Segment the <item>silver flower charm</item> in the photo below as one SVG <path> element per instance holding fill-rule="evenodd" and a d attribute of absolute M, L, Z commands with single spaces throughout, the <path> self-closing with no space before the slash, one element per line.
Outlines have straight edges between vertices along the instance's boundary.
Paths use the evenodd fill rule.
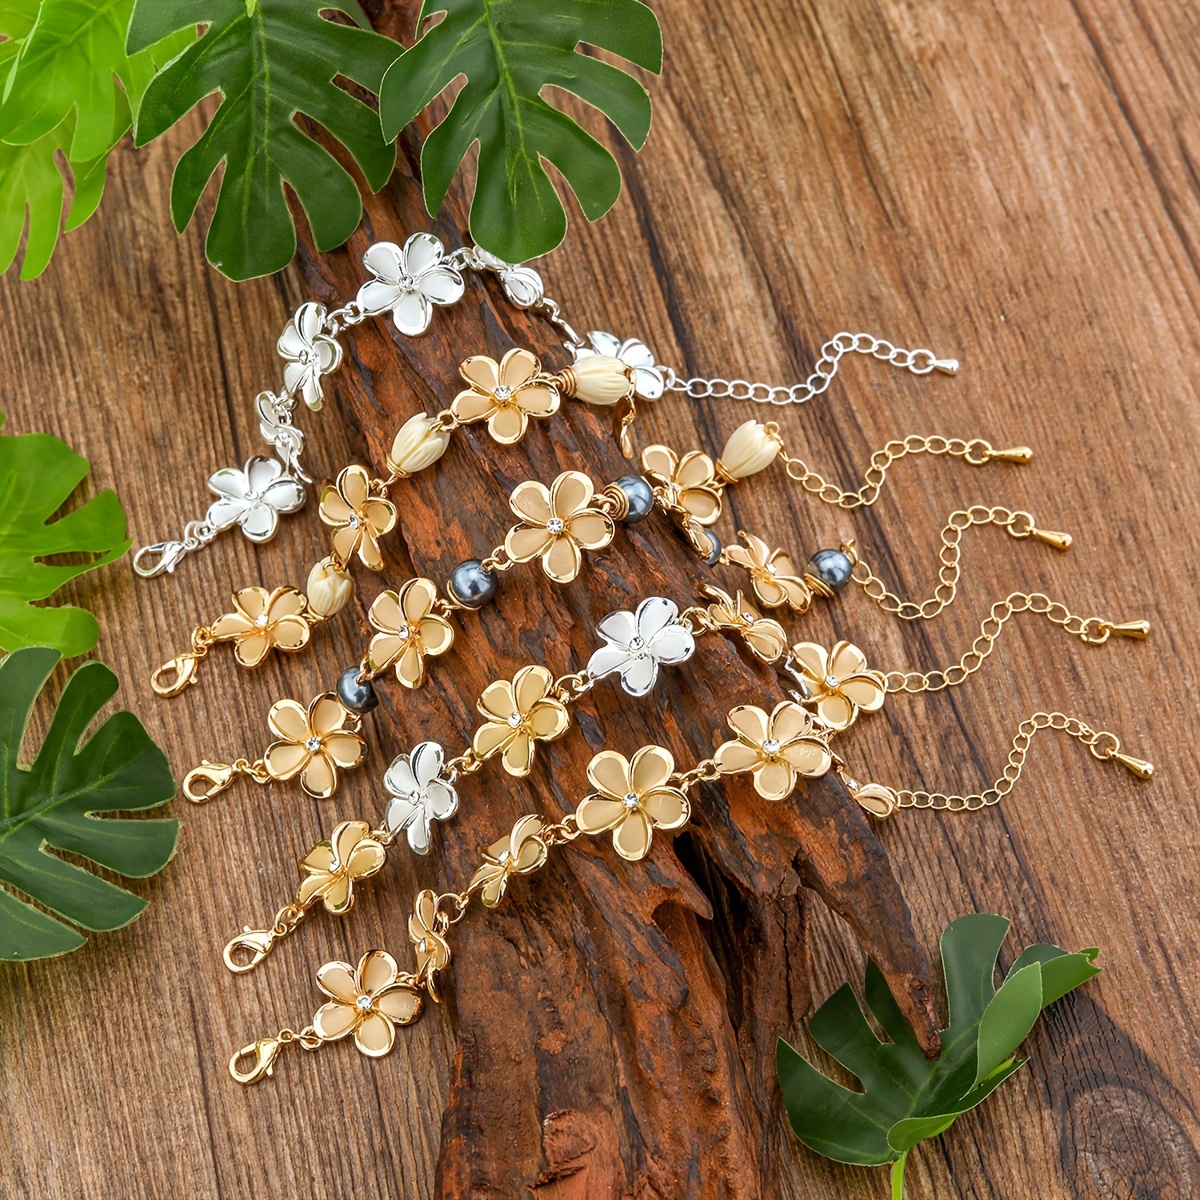
<path fill-rule="evenodd" d="M 653 352 L 639 340 L 633 338 L 622 341 L 609 332 L 595 330 L 588 333 L 589 345 L 578 349 L 575 354 L 577 359 L 600 355 L 616 358 L 633 371 L 636 398 L 646 401 L 658 400 L 665 392 L 665 382 L 662 372 L 657 366 Z"/>
<path fill-rule="evenodd" d="M 519 308 L 526 309 L 538 303 L 544 296 L 543 281 L 537 271 L 525 265 L 508 263 L 477 245 L 471 252 L 478 269 L 490 270 L 497 275 L 509 301 Z"/>
<path fill-rule="evenodd" d="M 305 504 L 306 493 L 300 483 L 286 473 L 282 464 L 277 459 L 256 456 L 250 458 L 243 469 L 223 468 L 210 477 L 208 486 L 219 498 L 210 505 L 205 519 L 218 529 L 225 529 L 237 523 L 247 538 L 256 543 L 268 542 L 276 533 L 279 515 L 295 512 Z"/>
<path fill-rule="evenodd" d="M 655 685 L 660 664 L 673 665 L 687 660 L 694 651 L 693 633 L 679 621 L 677 605 L 665 597 L 650 597 L 639 604 L 635 612 L 619 611 L 610 614 L 601 621 L 597 631 L 606 644 L 594 652 L 588 663 L 587 672 L 596 679 L 619 671 L 623 690 L 635 696 L 646 695 Z"/>
<path fill-rule="evenodd" d="M 277 343 L 277 351 L 286 361 L 284 378 L 286 391 L 290 394 L 298 394 L 312 411 L 318 411 L 323 405 L 322 377 L 337 369 L 342 360 L 342 348 L 335 339 L 324 332 L 326 325 L 326 311 L 324 306 L 314 301 L 302 305 L 285 328 Z"/>
<path fill-rule="evenodd" d="M 400 754 L 395 758 L 384 777 L 385 788 L 393 795 L 385 816 L 386 825 L 394 833 L 405 831 L 410 847 L 418 854 L 428 854 L 431 842 L 431 820 L 447 820 L 457 811 L 458 799 L 455 789 L 442 777 L 444 754 L 442 746 L 427 740 L 417 745 L 410 754 Z"/>
<path fill-rule="evenodd" d="M 302 481 L 312 483 L 311 478 L 302 467 L 300 460 L 304 444 L 304 434 L 300 428 L 291 423 L 290 402 L 265 390 L 256 397 L 256 410 L 260 423 L 260 434 L 265 441 L 272 446 L 289 474 Z"/>
<path fill-rule="evenodd" d="M 408 336 L 418 336 L 428 330 L 434 305 L 450 305 L 461 299 L 465 289 L 460 271 L 442 260 L 446 257 L 442 243 L 430 233 L 417 233 L 409 237 L 402 248 L 390 242 L 374 243 L 363 255 L 363 264 L 376 277 L 361 286 L 356 298 L 357 305 L 368 316 L 378 315 L 390 309 L 398 331 Z"/>

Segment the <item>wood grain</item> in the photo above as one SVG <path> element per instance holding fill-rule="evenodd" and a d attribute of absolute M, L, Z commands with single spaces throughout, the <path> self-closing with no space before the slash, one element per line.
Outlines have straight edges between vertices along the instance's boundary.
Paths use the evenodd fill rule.
<path fill-rule="evenodd" d="M 1054 1010 L 1031 1040 L 1031 1066 L 910 1166 L 911 1196 L 1194 1196 L 1200 1188 L 1194 1082 L 1198 1074 L 1195 898 L 1196 629 L 1196 333 L 1200 54 L 1194 16 L 1161 2 L 811 3 L 768 7 L 740 1 L 662 8 L 668 58 L 647 153 L 623 158 L 628 189 L 613 214 L 594 228 L 575 220 L 568 245 L 543 265 L 554 294 L 578 324 L 636 333 L 685 371 L 790 381 L 806 372 L 827 333 L 861 327 L 961 358 L 959 378 L 920 381 L 856 362 L 821 401 L 779 417 L 813 463 L 849 483 L 874 448 L 901 432 L 938 432 L 1035 446 L 1031 466 L 975 472 L 945 461 L 903 464 L 876 511 L 849 520 L 779 481 L 737 494 L 733 518 L 804 549 L 855 534 L 901 591 L 931 588 L 938 524 L 962 502 L 1009 503 L 1077 536 L 1068 556 L 982 532 L 965 545 L 967 576 L 959 606 L 931 626 L 902 627 L 855 594 L 804 618 L 805 637 L 850 636 L 888 667 L 939 665 L 958 657 L 990 600 L 1018 587 L 1041 588 L 1087 612 L 1152 620 L 1153 640 L 1084 651 L 1032 617 L 1014 621 L 988 670 L 951 695 L 899 701 L 852 733 L 854 757 L 878 780 L 959 790 L 997 774 L 1013 727 L 1033 708 L 1057 707 L 1112 729 L 1159 768 L 1150 785 L 1097 765 L 1076 746 L 1039 738 L 1023 785 L 1001 808 L 975 818 L 904 815 L 881 833 L 926 948 L 951 916 L 975 907 L 1013 916 L 1016 939 L 1103 946 L 1106 974 Z M 317 920 L 258 974 L 232 981 L 213 952 L 241 921 L 273 912 L 297 847 L 329 825 L 328 805 L 243 791 L 187 818 L 178 859 L 144 890 L 153 903 L 140 922 L 61 961 L 0 970 L 0 1031 L 7 1102 L 0 1144 L 7 1193 L 24 1197 L 435 1195 L 442 1116 L 470 1058 L 453 1059 L 454 1027 L 471 1020 L 470 966 L 517 942 L 528 891 L 496 922 L 467 923 L 452 1004 L 406 1032 L 392 1058 L 374 1066 L 333 1048 L 247 1093 L 224 1076 L 227 1050 L 279 1021 L 307 1016 L 311 963 L 402 938 L 402 912 L 426 871 L 402 864 L 346 926 Z M 119 488 L 139 539 L 158 537 L 202 504 L 205 471 L 254 452 L 249 399 L 278 373 L 272 346 L 287 313 L 312 291 L 312 274 L 350 271 L 345 252 L 271 282 L 230 286 L 203 265 L 201 232 L 169 233 L 167 154 L 120 152 L 101 217 L 71 237 L 40 283 L 3 282 L 7 428 L 54 431 L 92 459 L 95 486 Z M 358 650 L 354 629 L 330 630 L 321 656 L 272 663 L 248 678 L 225 659 L 185 701 L 156 704 L 144 679 L 186 630 L 199 602 L 244 579 L 298 579 L 323 538 L 310 514 L 265 549 L 228 539 L 167 582 L 144 584 L 116 568 L 69 591 L 102 617 L 102 654 L 179 771 L 236 733 L 254 750 L 272 696 L 309 694 Z M 764 1195 L 882 1195 L 882 1177 L 819 1160 L 776 1129 L 757 1147 Z M 807 901 L 776 915 L 810 950 L 803 972 L 817 1001 L 862 967 L 856 938 Z M 649 411 L 638 437 L 716 446 L 747 410 L 715 402 Z M 775 1020 L 786 963 L 754 951 L 780 943 L 750 935 L 715 956 L 740 957 L 745 993 Z M 371 442 L 348 394 L 320 424 L 314 452 L 329 471 Z M 375 376 L 380 408 L 421 402 L 450 377 Z M 469 703 L 443 671 L 421 707 L 431 724 L 448 728 Z M 691 1180 L 649 1178 L 660 1195 L 717 1195 L 743 1181 L 716 1172 Z M 466 1154 L 494 1149 L 498 1111 L 476 1108 L 476 1123 L 451 1128 Z M 566 1120 L 545 1131 L 545 1171 L 578 1157 L 581 1131 Z M 500 614 L 484 619 L 498 662 L 540 650 L 517 641 Z M 663 937 L 687 950 L 695 921 L 675 907 L 658 912 Z M 455 555 L 424 528 L 410 548 L 444 570 Z M 542 463 L 572 453 L 569 435 L 533 433 Z M 492 481 L 478 455 L 478 484 L 490 498 L 519 474 L 520 454 Z M 347 788 L 348 813 L 375 803 L 368 771 Z M 406 713 L 382 747 L 388 756 L 417 728 Z M 539 946 L 547 962 L 578 963 L 571 947 Z M 526 1020 L 534 1005 L 519 995 L 499 1018 Z M 629 707 L 627 736 L 647 730 L 645 710 Z M 521 587 L 520 601 L 544 606 L 546 591 Z M 402 171 L 389 202 L 411 205 Z M 731 1113 L 731 1138 L 755 1124 Z M 491 1194 L 524 1195 L 525 1177 Z M 583 870 L 613 871 L 600 853 Z M 517 800 L 497 787 L 498 813 Z"/>

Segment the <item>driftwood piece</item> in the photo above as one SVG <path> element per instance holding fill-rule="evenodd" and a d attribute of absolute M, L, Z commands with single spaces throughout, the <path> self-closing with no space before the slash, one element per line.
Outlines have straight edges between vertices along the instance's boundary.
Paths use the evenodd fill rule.
<path fill-rule="evenodd" d="M 774 1046 L 810 1007 L 804 921 L 811 890 L 847 921 L 882 969 L 929 1047 L 937 1041 L 924 960 L 882 845 L 846 789 L 833 777 L 815 781 L 784 803 L 768 804 L 743 780 L 703 788 L 691 829 L 672 844 L 661 834 L 646 864 L 625 864 L 604 838 L 556 851 L 545 871 L 514 883 L 500 911 L 474 913 L 454 930 L 455 959 L 448 1006 L 458 1035 L 450 1100 L 443 1122 L 437 1194 L 445 1198 L 534 1195 L 575 1200 L 604 1196 L 768 1196 L 776 1193 L 775 1164 L 787 1135 L 774 1074 Z M 488 682 L 537 661 L 558 673 L 580 669 L 594 645 L 593 626 L 606 613 L 654 593 L 688 604 L 708 571 L 658 514 L 588 560 L 575 584 L 556 588 L 532 565 L 504 576 L 498 601 L 477 618 L 467 614 L 455 650 L 434 664 L 426 691 L 409 696 L 383 681 L 379 713 L 405 746 L 427 736 L 456 745 L 475 725 L 474 702 Z M 578 708 L 578 728 L 540 751 L 532 776 L 521 783 L 492 770 L 466 788 L 459 817 L 444 831 L 429 887 L 461 887 L 487 845 L 528 811 L 556 819 L 585 795 L 587 759 L 605 745 L 628 754 L 651 740 L 667 745 L 682 764 L 706 756 L 724 737 L 723 714 L 735 703 L 773 704 L 782 696 L 770 669 L 752 666 L 729 644 L 710 635 L 684 669 L 669 672 L 651 697 L 635 701 L 612 683 L 600 684 Z M 380 584 L 395 588 L 416 572 L 443 581 L 459 560 L 486 555 L 512 522 L 506 495 L 518 481 L 581 468 L 600 486 L 630 471 L 610 436 L 605 413 L 567 401 L 558 417 L 534 425 L 519 446 L 500 447 L 478 425 L 462 430 L 437 467 L 397 486 L 401 519 Z M 553 368 L 569 361 L 545 324 L 512 308 L 496 288 L 475 277 L 462 304 L 437 314 L 427 337 L 405 340 L 382 321 L 362 325 L 348 339 L 348 363 L 336 380 L 341 411 L 358 424 L 368 461 L 381 465 L 396 430 L 415 411 L 437 412 L 459 391 L 458 362 L 472 352 L 499 355 L 512 344 L 531 347 Z M 368 221 L 344 251 L 301 260 L 311 294 L 330 303 L 352 296 L 363 275 L 357 260 L 371 240 L 395 240 L 431 224 L 404 174 L 368 206 Z M 434 228 L 448 245 L 459 244 L 464 208 L 451 203 Z M 677 437 L 683 450 L 703 440 L 681 412 Z M 357 595 L 362 613 L 378 589 L 369 582 Z"/>

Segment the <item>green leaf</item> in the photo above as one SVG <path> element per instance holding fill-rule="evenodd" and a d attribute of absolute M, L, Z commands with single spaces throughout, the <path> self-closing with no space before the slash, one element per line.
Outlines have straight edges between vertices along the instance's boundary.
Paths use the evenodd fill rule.
<path fill-rule="evenodd" d="M 649 132 L 651 108 L 648 92 L 626 72 L 580 51 L 581 43 L 604 49 L 657 74 L 662 68 L 662 35 L 654 12 L 637 0 L 424 0 L 419 21 L 444 12 L 444 20 L 430 28 L 386 73 L 379 102 L 384 133 L 392 139 L 457 78 L 468 79 L 446 116 L 425 141 L 421 161 L 427 209 L 435 214 L 471 145 L 479 143 L 478 171 L 470 219 L 472 237 L 484 248 L 508 261 L 517 262 L 552 251 L 566 235 L 566 212 L 542 161 L 552 163 L 563 175 L 590 221 L 599 218 L 613 206 L 621 189 L 620 169 L 609 151 L 542 95 L 549 85 L 569 91 L 605 114 L 635 149 L 641 149 Z"/>
<path fill-rule="evenodd" d="M 37 644 L 52 647 L 68 657 L 84 653 L 95 645 L 100 631 L 93 615 L 74 606 L 36 607 L 32 602 L 46 599 L 74 577 L 121 557 L 128 548 L 125 514 L 114 492 L 106 489 L 55 521 L 50 519 L 89 472 L 89 463 L 58 439 L 45 433 L 0 437 L 0 651 Z M 99 556 L 85 562 L 55 564 L 39 561 L 47 556 L 80 553 Z"/>
<path fill-rule="evenodd" d="M 224 163 L 224 173 L 206 241 L 208 260 L 230 278 L 244 279 L 283 269 L 295 253 L 296 235 L 283 184 L 288 184 L 304 208 L 316 247 L 323 252 L 344 242 L 356 228 L 363 212 L 358 187 L 349 173 L 297 124 L 298 112 L 318 122 L 348 149 L 374 191 L 382 187 L 394 168 L 395 152 L 382 138 L 377 113 L 333 82 L 341 76 L 377 94 L 385 70 L 398 54 L 396 43 L 371 31 L 353 0 L 137 0 L 127 42 L 132 53 L 183 30 L 205 25 L 205 32 L 156 75 L 145 91 L 136 121 L 135 142 L 141 146 L 165 132 L 207 96 L 219 92 L 223 100 L 201 137 L 179 158 L 172 181 L 172 215 L 177 230 L 185 229 L 213 173 Z M 359 25 L 344 25 L 321 17 L 322 10 L 348 14 Z"/>
<path fill-rule="evenodd" d="M 879 1039 L 847 984 L 816 1010 L 809 1029 L 817 1044 L 857 1077 L 863 1090 L 853 1091 L 828 1078 L 782 1040 L 776 1054 L 782 1093 L 794 1132 L 809 1148 L 838 1161 L 862 1165 L 893 1164 L 893 1195 L 901 1195 L 906 1155 L 918 1142 L 945 1132 L 959 1116 L 976 1106 L 1025 1063 L 1012 1057 L 1044 1008 L 1096 973 L 1094 948 L 1072 955 L 1055 946 L 1033 945 L 1020 956 L 998 991 L 994 982 L 997 956 L 1010 924 L 1005 918 L 975 913 L 954 921 L 943 933 L 941 953 L 951 1022 L 941 1035 L 941 1053 L 935 1061 L 927 1060 L 876 964 L 868 961 L 864 991 L 867 1007 L 888 1040 Z"/>
<path fill-rule="evenodd" d="M 118 819 L 108 814 L 138 812 L 163 805 L 174 796 L 175 786 L 167 760 L 132 713 L 120 711 L 107 718 L 86 741 L 84 737 L 102 707 L 118 690 L 118 679 L 105 665 L 85 662 L 68 680 L 40 750 L 31 765 L 21 766 L 18 757 L 35 700 L 61 658 L 53 649 L 33 647 L 14 652 L 0 664 L 0 881 L 38 902 L 48 913 L 0 886 L 0 960 L 25 960 L 56 955 L 76 949 L 86 940 L 72 925 L 91 931 L 108 931 L 127 925 L 143 911 L 147 901 L 50 852 L 56 850 L 79 855 L 102 867 L 128 877 L 145 878 L 162 869 L 174 854 L 180 822 L 168 819 Z"/>

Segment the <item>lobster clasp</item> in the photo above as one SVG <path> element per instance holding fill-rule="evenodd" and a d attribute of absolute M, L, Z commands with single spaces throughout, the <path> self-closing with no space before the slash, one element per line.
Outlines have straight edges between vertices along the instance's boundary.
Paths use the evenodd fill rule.
<path fill-rule="evenodd" d="M 277 937 L 273 930 L 255 930 L 245 925 L 242 932 L 229 941 L 223 951 L 222 957 L 227 969 L 236 974 L 242 974 L 251 971 L 265 959 L 272 949 Z M 248 958 L 239 957 L 248 954 Z"/>
<path fill-rule="evenodd" d="M 201 764 L 188 772 L 183 781 L 182 789 L 187 798 L 194 803 L 204 803 L 230 787 L 237 770 L 233 766 L 220 763 L 213 763 L 203 760 Z"/>
<path fill-rule="evenodd" d="M 229 1072 L 234 1080 L 244 1085 L 252 1084 L 272 1074 L 274 1063 L 279 1054 L 283 1044 L 278 1037 L 264 1037 L 243 1047 L 234 1053 L 229 1060 Z"/>
<path fill-rule="evenodd" d="M 179 541 L 164 541 L 141 547 L 133 556 L 133 566 L 136 573 L 143 578 L 153 578 L 165 573 L 172 573 L 177 565 L 188 553 L 188 546 Z"/>
<path fill-rule="evenodd" d="M 178 695 L 195 682 L 200 657 L 191 653 L 183 653 L 163 664 L 154 671 L 150 680 L 152 688 L 158 696 L 166 698 Z"/>

